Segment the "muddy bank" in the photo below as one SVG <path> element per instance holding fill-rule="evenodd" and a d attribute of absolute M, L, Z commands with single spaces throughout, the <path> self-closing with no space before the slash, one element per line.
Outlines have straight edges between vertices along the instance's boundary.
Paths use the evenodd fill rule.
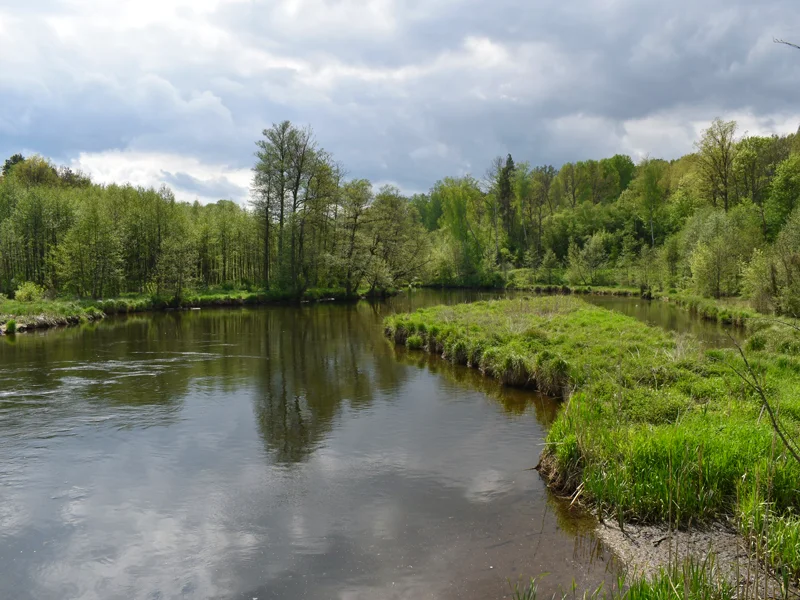
<path fill-rule="evenodd" d="M 718 577 L 738 589 L 740 598 L 787 598 L 781 577 L 767 569 L 758 561 L 749 550 L 747 541 L 732 528 L 721 522 L 704 528 L 673 531 L 664 526 L 648 526 L 625 524 L 621 530 L 618 524 L 606 521 L 597 525 L 596 535 L 622 562 L 634 576 L 652 577 L 662 569 L 669 569 L 671 565 L 684 565 L 687 559 L 706 564 L 712 569 L 712 580 Z M 793 586 L 788 592 L 788 597 L 800 598 L 800 590 Z"/>

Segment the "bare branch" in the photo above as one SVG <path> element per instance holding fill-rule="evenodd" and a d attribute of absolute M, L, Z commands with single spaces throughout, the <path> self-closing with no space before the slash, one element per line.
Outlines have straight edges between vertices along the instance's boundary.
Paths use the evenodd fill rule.
<path fill-rule="evenodd" d="M 795 44 L 787 41 L 776 38 L 772 38 L 774 43 L 786 45 L 797 49 L 800 49 L 800 45 Z"/>

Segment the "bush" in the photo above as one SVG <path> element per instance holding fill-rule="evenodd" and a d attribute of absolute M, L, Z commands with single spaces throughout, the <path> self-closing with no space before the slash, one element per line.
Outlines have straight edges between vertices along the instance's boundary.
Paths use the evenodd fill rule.
<path fill-rule="evenodd" d="M 418 350 L 422 348 L 424 344 L 423 339 L 420 335 L 412 335 L 407 338 L 406 344 L 409 349 L 414 350 Z"/>
<path fill-rule="evenodd" d="M 22 302 L 37 302 L 42 300 L 44 296 L 44 289 L 40 286 L 32 282 L 23 282 L 17 289 L 15 293 L 15 300 Z"/>
<path fill-rule="evenodd" d="M 16 321 L 12 319 L 7 322 L 5 331 L 7 335 L 11 335 L 15 334 L 17 329 L 17 325 Z"/>

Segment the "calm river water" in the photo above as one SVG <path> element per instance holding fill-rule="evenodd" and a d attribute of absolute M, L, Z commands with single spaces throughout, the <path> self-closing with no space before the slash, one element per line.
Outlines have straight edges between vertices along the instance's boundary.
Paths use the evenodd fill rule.
<path fill-rule="evenodd" d="M 429 304 L 473 300 L 479 294 L 423 291 L 374 304 L 203 310 L 111 319 L 96 325 L 0 338 L 0 598 L 7 600 L 233 598 L 370 598 L 500 598 L 509 595 L 509 582 L 540 575 L 544 593 L 568 587 L 574 578 L 581 589 L 613 578 L 614 562 L 590 534 L 592 522 L 549 494 L 533 467 L 556 407 L 552 400 L 500 387 L 469 370 L 392 346 L 381 334 L 384 315 Z"/>

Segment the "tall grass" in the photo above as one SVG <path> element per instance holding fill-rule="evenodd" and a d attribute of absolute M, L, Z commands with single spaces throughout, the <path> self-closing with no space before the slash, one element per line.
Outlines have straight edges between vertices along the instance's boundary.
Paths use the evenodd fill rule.
<path fill-rule="evenodd" d="M 580 598 L 586 600 L 731 600 L 755 596 L 744 596 L 723 576 L 718 573 L 714 556 L 710 555 L 703 560 L 689 559 L 681 561 L 676 560 L 649 577 L 621 573 L 611 587 L 600 586 L 594 590 L 585 590 L 580 595 L 574 582 L 571 590 L 561 592 L 560 596 L 552 595 L 553 599 L 567 600 Z M 534 578 L 525 584 L 517 583 L 511 587 L 511 596 L 513 600 L 535 600 L 539 599 L 538 581 Z"/>

